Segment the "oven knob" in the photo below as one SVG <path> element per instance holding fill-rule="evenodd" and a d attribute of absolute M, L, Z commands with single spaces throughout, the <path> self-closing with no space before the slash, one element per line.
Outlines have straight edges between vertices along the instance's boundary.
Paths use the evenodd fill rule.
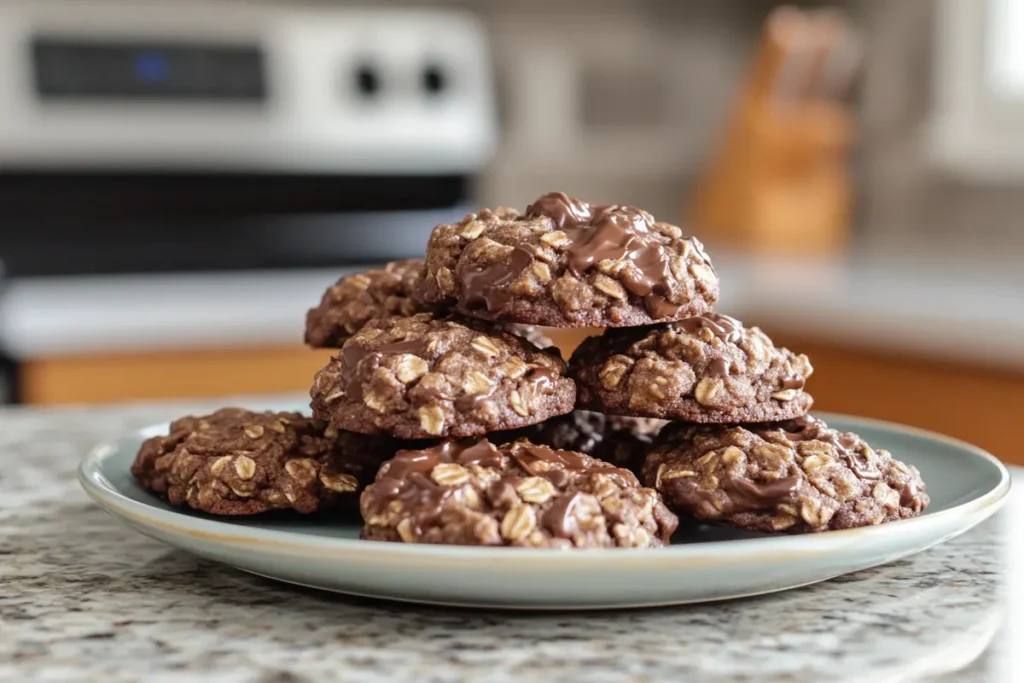
<path fill-rule="evenodd" d="M 421 75 L 421 85 L 423 89 L 429 96 L 433 97 L 440 96 L 449 87 L 449 80 L 448 76 L 443 68 L 436 64 L 429 64 L 423 68 Z"/>
<path fill-rule="evenodd" d="M 378 95 L 382 87 L 381 78 L 377 68 L 373 65 L 368 63 L 362 63 L 356 66 L 353 76 L 355 91 L 362 97 L 370 99 Z"/>

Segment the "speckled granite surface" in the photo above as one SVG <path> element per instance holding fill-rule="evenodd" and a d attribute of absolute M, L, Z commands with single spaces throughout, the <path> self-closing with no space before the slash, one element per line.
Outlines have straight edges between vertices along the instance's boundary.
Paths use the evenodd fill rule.
<path fill-rule="evenodd" d="M 1012 680 L 1022 661 L 1009 643 L 1024 641 L 1024 574 L 1020 563 L 1024 518 L 1019 492 L 999 516 L 966 535 L 908 560 L 788 593 L 712 605 L 614 613 L 553 615 L 490 613 L 411 607 L 343 598 L 279 585 L 175 551 L 127 529 L 89 502 L 73 475 L 81 455 L 96 441 L 185 412 L 184 406 L 134 406 L 49 413 L 26 410 L 0 411 L 0 681 L 157 681 L 280 682 L 330 680 L 361 681 L 607 681 L 732 680 L 969 681 Z"/>

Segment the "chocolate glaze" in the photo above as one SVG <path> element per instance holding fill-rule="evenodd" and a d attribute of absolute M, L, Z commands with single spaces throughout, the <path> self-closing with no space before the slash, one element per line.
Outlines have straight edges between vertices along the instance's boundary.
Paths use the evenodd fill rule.
<path fill-rule="evenodd" d="M 528 207 L 525 214 L 529 217 L 547 216 L 551 218 L 556 228 L 565 232 L 569 240 L 567 253 L 569 270 L 578 278 L 600 261 L 628 258 L 634 267 L 624 269 L 619 276 L 623 286 L 629 293 L 642 298 L 649 314 L 655 318 L 675 317 L 681 306 L 668 300 L 674 280 L 670 265 L 673 256 L 666 247 L 667 237 L 651 231 L 653 221 L 650 215 L 634 207 L 617 205 L 604 205 L 594 206 L 560 192 L 545 194 Z M 696 253 L 707 261 L 698 242 L 688 238 Z"/>
<path fill-rule="evenodd" d="M 830 444 L 836 447 L 839 456 L 850 470 L 860 479 L 868 481 L 876 481 L 882 478 L 881 472 L 873 465 L 862 461 L 861 449 L 866 447 L 863 441 L 856 435 L 852 433 L 837 433 L 827 429 L 826 424 L 810 416 L 805 416 L 785 422 L 781 426 L 782 433 L 791 441 L 798 442 L 815 440 Z"/>
<path fill-rule="evenodd" d="M 544 446 L 525 443 L 517 443 L 512 446 L 511 453 L 525 470 L 533 472 L 529 465 L 542 461 L 559 466 L 565 470 L 580 471 L 587 469 L 585 456 L 570 451 L 556 450 Z"/>
<path fill-rule="evenodd" d="M 539 367 L 532 367 L 524 376 L 528 388 L 539 394 L 551 394 L 555 388 L 556 375 L 547 368 Z M 485 401 L 492 397 L 493 392 L 485 392 L 487 393 L 468 394 L 455 399 L 455 408 L 459 411 L 472 411 L 476 409 Z M 441 396 L 438 391 L 438 398 L 451 400 L 451 397 Z"/>
<path fill-rule="evenodd" d="M 660 244 L 647 244 L 629 252 L 630 257 L 637 268 L 624 270 L 621 275 L 621 281 L 624 287 L 631 293 L 642 297 L 652 294 L 667 294 L 666 282 L 672 277 L 665 248 Z"/>
<path fill-rule="evenodd" d="M 547 479 L 558 488 L 566 486 L 574 473 L 586 471 L 598 471 L 617 480 L 620 486 L 627 486 L 634 481 L 633 473 L 608 463 L 591 460 L 589 466 L 586 456 L 575 452 L 562 450 L 526 443 L 516 443 L 512 445 L 511 455 L 522 469 L 533 476 L 539 476 Z M 540 460 L 556 466 L 545 470 L 534 467 Z"/>
<path fill-rule="evenodd" d="M 600 474 L 614 479 L 622 487 L 637 486 L 636 478 L 627 471 L 577 453 L 519 441 L 499 448 L 482 439 L 442 442 L 423 450 L 400 450 L 386 466 L 375 483 L 364 493 L 363 508 L 378 514 L 386 513 L 394 502 L 400 503 L 407 518 L 418 532 L 436 523 L 457 505 L 453 498 L 462 486 L 438 485 L 431 477 L 434 467 L 444 463 L 456 463 L 466 466 L 478 465 L 499 475 L 481 491 L 481 501 L 496 513 L 503 513 L 521 501 L 516 488 L 526 475 L 547 478 L 558 491 L 546 506 L 539 510 L 538 524 L 555 536 L 572 539 L 581 533 L 575 511 L 586 495 L 582 491 L 566 492 L 565 488 L 573 483 L 574 475 Z M 676 527 L 674 518 L 661 522 L 666 536 Z M 508 458 L 518 466 L 513 468 Z M 487 514 L 487 506 L 480 511 Z M 614 513 L 608 520 L 615 521 Z"/>
<path fill-rule="evenodd" d="M 682 306 L 670 302 L 665 298 L 659 295 L 651 294 L 643 298 L 646 309 L 653 319 L 674 317 Z"/>
<path fill-rule="evenodd" d="M 489 486 L 487 494 L 491 502 L 496 505 L 510 505 L 518 500 L 518 495 L 512 483 L 506 479 L 498 479 Z"/>
<path fill-rule="evenodd" d="M 557 498 L 553 504 L 541 516 L 540 524 L 556 535 L 565 538 L 572 538 L 579 531 L 578 526 L 573 510 L 583 495 L 579 491 L 571 494 L 564 494 Z"/>
<path fill-rule="evenodd" d="M 695 334 L 702 328 L 707 328 L 718 338 L 727 343 L 738 343 L 742 336 L 742 324 L 737 320 L 728 316 L 715 313 L 710 313 L 705 315 L 690 317 L 671 324 L 690 334 Z"/>
<path fill-rule="evenodd" d="M 465 289 L 465 305 L 472 308 L 485 307 L 489 312 L 502 313 L 514 298 L 513 294 L 505 287 L 518 279 L 533 261 L 534 255 L 522 246 L 516 246 L 509 257 L 508 261 L 487 265 L 469 264 L 459 264 L 458 272 Z"/>
<path fill-rule="evenodd" d="M 339 357 L 341 361 L 341 373 L 345 383 L 343 389 L 346 397 L 352 400 L 360 400 L 363 395 L 363 388 L 371 381 L 374 371 L 380 364 L 380 358 L 384 355 L 409 353 L 421 357 L 427 355 L 428 343 L 422 339 L 404 340 L 385 345 L 376 350 L 371 351 L 354 340 L 347 341 L 341 351 Z"/>
<path fill-rule="evenodd" d="M 384 354 L 410 354 L 423 357 L 427 355 L 427 351 L 429 344 L 425 339 L 412 339 L 399 341 L 384 345 L 375 351 L 375 353 Z"/>
<path fill-rule="evenodd" d="M 379 480 L 371 491 L 371 507 L 376 514 L 382 514 L 393 501 L 399 501 L 405 509 L 415 510 L 415 514 L 411 519 L 414 526 L 419 530 L 433 523 L 440 515 L 447 499 L 453 495 L 454 489 L 437 485 L 423 471 L 411 471 L 404 480 L 390 478 Z"/>
<path fill-rule="evenodd" d="M 425 450 L 400 450 L 389 463 L 386 473 L 368 490 L 371 508 L 378 514 L 384 513 L 392 501 L 399 501 L 405 509 L 415 511 L 410 521 L 418 531 L 433 523 L 441 514 L 448 500 L 457 488 L 437 485 L 428 475 L 438 465 L 444 463 L 455 463 L 466 465 L 476 463 L 486 467 L 500 466 L 502 456 L 488 441 L 462 441 L 446 441 Z"/>
<path fill-rule="evenodd" d="M 574 227 L 589 222 L 591 218 L 591 206 L 583 201 L 569 196 L 563 192 L 553 192 L 541 196 L 526 208 L 526 216 L 531 217 L 547 216 L 551 218 L 557 229 L 561 230 L 567 227 Z"/>
<path fill-rule="evenodd" d="M 444 463 L 455 463 L 463 465 L 476 464 L 486 467 L 499 467 L 502 460 L 502 453 L 486 440 L 464 440 L 462 441 L 445 441 L 428 449 L 418 450 L 400 450 L 390 462 L 386 478 L 400 481 L 414 472 L 430 473 L 436 465 Z"/>
<path fill-rule="evenodd" d="M 549 369 L 541 367 L 533 367 L 528 371 L 524 377 L 527 383 L 528 387 L 537 393 L 546 394 L 551 394 L 554 390 L 554 385 L 556 378 L 555 374 Z"/>
<path fill-rule="evenodd" d="M 870 481 L 877 481 L 882 479 L 882 473 L 870 465 L 862 464 L 856 455 L 850 452 L 843 452 L 841 455 L 849 468 L 859 479 Z"/>
<path fill-rule="evenodd" d="M 631 252 L 630 257 L 638 269 L 624 270 L 620 277 L 625 288 L 631 293 L 642 297 L 648 313 L 655 318 L 674 317 L 681 306 L 670 302 L 665 296 L 670 293 L 669 284 L 673 278 L 670 267 L 670 256 L 661 244 L 647 244 Z"/>
<path fill-rule="evenodd" d="M 798 442 L 812 439 L 819 430 L 819 421 L 809 415 L 806 415 L 786 421 L 773 428 L 780 430 L 785 438 L 792 442 Z"/>
<path fill-rule="evenodd" d="M 491 392 L 484 393 L 470 394 L 459 397 L 455 402 L 455 407 L 457 411 L 466 412 L 470 412 L 477 409 L 481 404 L 492 396 Z"/>
<path fill-rule="evenodd" d="M 591 223 L 563 229 L 570 241 L 568 249 L 568 264 L 571 271 L 579 276 L 596 264 L 605 260 L 618 260 L 629 255 L 632 261 L 635 252 L 641 251 L 646 245 L 642 237 L 647 235 L 649 225 L 644 215 L 632 207 L 611 206 L 598 208 Z M 657 278 L 660 268 L 648 258 L 644 261 L 651 272 L 644 277 Z M 641 264 L 637 263 L 637 267 L 642 269 Z"/>
<path fill-rule="evenodd" d="M 800 478 L 795 476 L 784 478 L 770 482 L 758 483 L 745 479 L 731 478 L 724 480 L 720 485 L 729 498 L 730 504 L 737 513 L 741 511 L 771 509 L 780 504 L 794 500 L 795 495 L 799 487 Z"/>
<path fill-rule="evenodd" d="M 800 478 L 794 476 L 768 482 L 755 482 L 747 479 L 733 478 L 721 480 L 720 490 L 726 497 L 720 511 L 714 504 L 714 491 L 701 489 L 694 478 L 678 478 L 670 480 L 666 485 L 672 492 L 672 498 L 685 510 L 705 516 L 715 516 L 719 514 L 727 516 L 748 512 L 767 510 L 773 509 L 780 504 L 793 501 L 799 488 Z"/>
<path fill-rule="evenodd" d="M 344 384 L 341 388 L 347 397 L 353 400 L 360 400 L 362 396 L 363 383 L 364 379 L 362 370 L 363 362 L 370 352 L 364 347 L 353 340 L 349 340 L 343 347 L 338 357 L 341 362 L 341 377 Z M 368 378 L 372 372 L 372 369 L 364 375 Z"/>

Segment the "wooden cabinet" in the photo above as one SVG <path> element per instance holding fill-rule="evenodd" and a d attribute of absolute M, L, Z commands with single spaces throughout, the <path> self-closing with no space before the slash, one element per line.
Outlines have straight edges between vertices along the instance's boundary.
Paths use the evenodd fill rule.
<path fill-rule="evenodd" d="M 807 354 L 816 370 L 806 386 L 815 398 L 814 410 L 841 412 L 897 422 L 932 430 L 964 440 L 988 450 L 1005 462 L 1024 465 L 1024 439 L 1020 430 L 1024 430 L 1024 373 L 890 353 L 873 351 L 802 339 L 775 337 L 778 343 Z"/>
<path fill-rule="evenodd" d="M 300 346 L 233 349 L 204 349 L 45 358 L 28 361 L 21 366 L 19 379 L 21 396 L 26 403 L 47 405 L 82 403 L 120 402 L 141 399 L 158 399 L 250 394 L 305 393 L 309 391 L 315 372 L 325 365 L 331 354 L 329 350 L 313 350 Z"/>

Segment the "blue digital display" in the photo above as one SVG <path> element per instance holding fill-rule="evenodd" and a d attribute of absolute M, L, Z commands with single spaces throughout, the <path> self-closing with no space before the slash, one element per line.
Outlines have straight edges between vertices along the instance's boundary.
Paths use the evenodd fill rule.
<path fill-rule="evenodd" d="M 48 36 L 33 37 L 32 50 L 37 93 L 44 99 L 124 99 L 265 102 L 268 94 L 263 53 L 258 45 L 225 45 L 209 43 L 134 42 Z"/>
<path fill-rule="evenodd" d="M 147 83 L 160 83 L 166 81 L 169 72 L 168 63 L 166 56 L 158 52 L 142 52 L 135 56 L 134 67 L 135 74 L 139 81 Z"/>

